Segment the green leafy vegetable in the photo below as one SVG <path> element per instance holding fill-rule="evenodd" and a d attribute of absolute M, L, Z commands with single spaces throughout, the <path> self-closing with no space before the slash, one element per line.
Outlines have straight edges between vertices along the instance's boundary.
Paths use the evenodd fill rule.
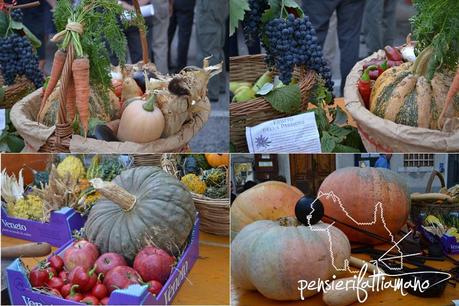
<path fill-rule="evenodd" d="M 417 41 L 416 50 L 420 52 L 430 46 L 432 46 L 433 53 L 429 60 L 428 67 L 427 76 L 430 80 L 436 71 L 450 70 L 455 71 L 459 58 L 459 1 L 455 0 L 414 0 L 414 4 L 417 10 L 417 14 L 411 18 L 414 39 Z"/>
<path fill-rule="evenodd" d="M 72 31 L 66 31 L 64 40 L 61 44 L 61 48 L 65 49 L 71 41 L 74 44 L 77 58 L 87 56 L 90 62 L 90 78 L 91 86 L 104 97 L 111 85 L 110 66 L 110 53 L 112 51 L 122 66 L 125 62 L 125 54 L 127 47 L 127 42 L 119 20 L 126 25 L 128 23 L 123 14 L 124 10 L 115 0 L 81 0 L 77 7 L 72 7 L 71 0 L 59 0 L 54 15 L 54 19 L 59 32 L 64 31 L 69 22 L 76 22 L 83 25 L 84 31 L 82 35 Z M 134 18 L 134 22 L 138 25 L 139 21 Z"/>

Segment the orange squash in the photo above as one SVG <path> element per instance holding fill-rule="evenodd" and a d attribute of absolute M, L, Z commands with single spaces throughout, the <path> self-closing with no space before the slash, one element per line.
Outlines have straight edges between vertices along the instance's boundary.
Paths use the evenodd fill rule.
<path fill-rule="evenodd" d="M 219 166 L 224 166 L 228 167 L 229 165 L 229 154 L 205 154 L 206 159 L 209 165 L 214 168 L 221 167 Z"/>
<path fill-rule="evenodd" d="M 407 187 L 399 175 L 390 170 L 379 168 L 366 168 L 350 167 L 336 170 L 325 179 L 319 189 L 319 194 L 332 192 L 337 197 L 327 196 L 321 196 L 320 200 L 324 206 L 325 214 L 342 222 L 376 234 L 390 240 L 390 233 L 396 235 L 407 221 L 410 208 L 409 193 Z M 382 242 L 365 234 L 342 225 L 334 224 L 346 234 L 351 241 L 372 244 L 377 244 Z M 331 219 L 323 218 L 325 222 L 332 223 Z"/>
<path fill-rule="evenodd" d="M 276 220 L 282 217 L 295 216 L 295 206 L 297 202 L 303 195 L 301 191 L 295 187 L 282 182 L 274 181 L 269 181 L 257 185 L 242 193 L 236 198 L 231 208 L 231 228 L 232 236 L 235 236 L 242 228 L 251 223 L 260 220 Z"/>

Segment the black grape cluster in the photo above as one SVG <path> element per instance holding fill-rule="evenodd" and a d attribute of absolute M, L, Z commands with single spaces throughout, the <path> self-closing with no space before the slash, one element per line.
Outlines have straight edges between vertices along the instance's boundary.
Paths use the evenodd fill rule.
<path fill-rule="evenodd" d="M 15 81 L 16 76 L 24 75 L 33 82 L 36 88 L 42 87 L 44 79 L 42 72 L 38 69 L 38 59 L 29 40 L 25 36 L 21 36 L 15 33 L 0 39 L 0 71 L 5 81 L 5 85 L 12 85 Z"/>
<path fill-rule="evenodd" d="M 17 22 L 23 22 L 23 13 L 21 9 L 14 9 L 10 12 L 10 16 L 12 19 L 13 20 Z"/>
<path fill-rule="evenodd" d="M 323 55 L 321 47 L 318 42 L 316 33 L 308 17 L 296 18 L 293 14 L 289 14 L 286 18 L 277 18 L 270 21 L 266 24 L 265 33 L 268 39 L 269 46 L 264 46 L 268 54 L 267 63 L 274 65 L 279 72 L 279 78 L 285 84 L 289 84 L 291 80 L 293 70 L 295 65 L 304 65 L 320 74 L 328 88 L 333 91 L 333 84 L 331 71 Z"/>
<path fill-rule="evenodd" d="M 266 0 L 249 0 L 249 6 L 250 10 L 245 13 L 244 19 L 242 22 L 244 35 L 247 42 L 252 42 L 258 37 L 258 33 L 262 15 L 264 11 L 268 8 L 268 4 Z"/>

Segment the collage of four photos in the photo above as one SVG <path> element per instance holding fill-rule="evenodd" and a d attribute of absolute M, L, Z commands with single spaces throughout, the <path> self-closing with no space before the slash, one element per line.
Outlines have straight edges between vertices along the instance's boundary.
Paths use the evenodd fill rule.
<path fill-rule="evenodd" d="M 459 1 L 453 0 L 0 0 L 0 65 L 1 305 L 313 305 L 321 306 L 374 305 L 459 306 Z"/>

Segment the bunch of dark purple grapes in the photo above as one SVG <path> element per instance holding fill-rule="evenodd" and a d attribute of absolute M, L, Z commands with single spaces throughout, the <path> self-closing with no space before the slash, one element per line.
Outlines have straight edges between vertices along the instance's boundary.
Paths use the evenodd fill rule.
<path fill-rule="evenodd" d="M 315 71 L 321 76 L 324 81 L 327 88 L 333 91 L 333 85 L 331 70 L 323 56 L 322 49 L 318 42 L 317 36 L 314 28 L 309 20 L 308 15 L 297 19 L 293 14 L 289 14 L 286 18 L 279 18 L 273 19 L 266 24 L 264 31 L 268 40 L 268 45 L 264 45 L 268 56 L 268 63 L 274 65 L 279 72 L 279 78 L 285 84 L 290 84 L 295 65 L 306 65 L 306 67 Z"/>

